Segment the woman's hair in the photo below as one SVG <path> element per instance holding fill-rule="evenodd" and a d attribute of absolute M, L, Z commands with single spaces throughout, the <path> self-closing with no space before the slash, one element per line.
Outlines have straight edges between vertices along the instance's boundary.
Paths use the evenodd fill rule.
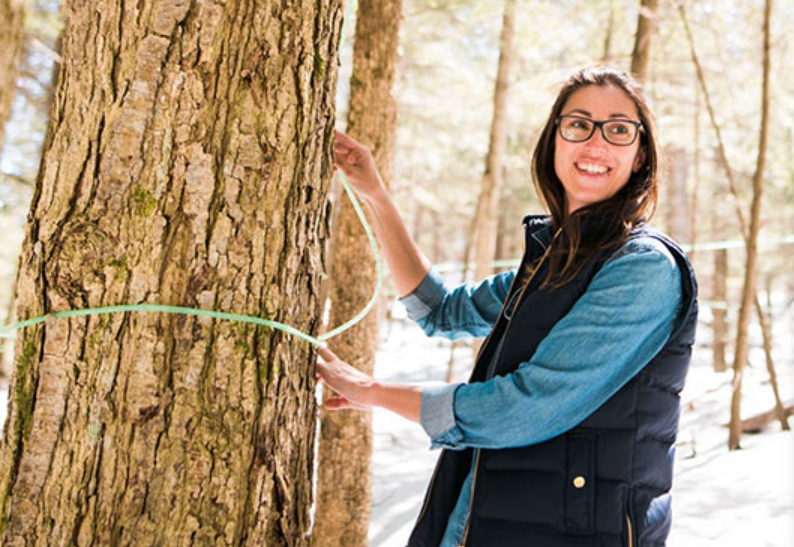
<path fill-rule="evenodd" d="M 618 247 L 627 241 L 631 231 L 645 223 L 653 214 L 656 208 L 660 152 L 656 136 L 655 120 L 640 83 L 626 72 L 609 67 L 597 66 L 576 71 L 562 86 L 541 134 L 532 159 L 532 177 L 536 188 L 551 215 L 553 230 L 562 229 L 562 236 L 547 257 L 549 269 L 542 286 L 551 288 L 562 286 L 575 278 L 589 258 L 599 251 Z M 615 195 L 603 201 L 584 206 L 569 215 L 564 188 L 555 171 L 555 147 L 558 117 L 571 95 L 578 90 L 588 86 L 613 86 L 622 90 L 635 104 L 642 126 L 640 133 L 640 153 L 644 153 L 644 164 Z"/>

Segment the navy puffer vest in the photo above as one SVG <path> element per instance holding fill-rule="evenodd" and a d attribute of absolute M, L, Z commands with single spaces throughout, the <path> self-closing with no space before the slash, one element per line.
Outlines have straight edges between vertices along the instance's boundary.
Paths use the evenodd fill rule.
<path fill-rule="evenodd" d="M 477 459 L 474 494 L 465 545 L 472 547 L 663 547 L 670 528 L 670 496 L 673 468 L 673 456 L 679 416 L 679 394 L 683 387 L 694 341 L 697 313 L 697 287 L 694 273 L 683 251 L 666 236 L 645 227 L 633 233 L 632 238 L 651 237 L 665 244 L 677 262 L 681 272 L 683 303 L 669 340 L 649 364 L 603 405 L 572 430 L 540 444 L 511 449 L 442 451 L 419 517 L 409 541 L 409 547 L 438 547 L 473 460 Z M 544 276 L 543 266 L 514 310 L 508 330 L 503 313 L 480 354 L 469 382 L 485 381 L 486 367 L 500 337 L 505 339 L 497 364 L 496 374 L 508 374 L 533 355 L 540 342 L 577 301 L 608 256 L 601 256 L 589 261 L 575 280 L 559 289 L 536 291 Z M 520 270 L 543 254 L 547 244 L 539 233 L 549 230 L 547 217 L 525 217 L 526 251 Z M 506 301 L 521 287 L 521 279 L 515 281 Z"/>

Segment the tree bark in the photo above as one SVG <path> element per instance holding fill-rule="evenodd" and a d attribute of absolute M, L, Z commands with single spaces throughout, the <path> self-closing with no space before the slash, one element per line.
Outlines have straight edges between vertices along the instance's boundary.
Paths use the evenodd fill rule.
<path fill-rule="evenodd" d="M 737 324 L 737 337 L 733 367 L 734 375 L 728 445 L 730 450 L 739 448 L 741 433 L 741 390 L 743 374 L 749 351 L 748 332 L 749 320 L 754 302 L 757 298 L 755 284 L 758 249 L 757 243 L 760 227 L 760 215 L 765 169 L 768 134 L 770 102 L 769 80 L 770 70 L 770 21 L 773 0 L 766 0 L 764 14 L 762 72 L 761 126 L 759 133 L 759 144 L 756 168 L 753 177 L 753 194 L 750 213 L 750 223 L 746 241 L 747 255 L 741 303 Z"/>
<path fill-rule="evenodd" d="M 273 1 L 229 0 L 224 5 L 186 0 L 98 1 L 68 3 L 69 23 L 63 38 L 63 60 L 22 253 L 17 286 L 17 314 L 21 319 L 61 310 L 143 302 L 189 306 L 270 318 L 312 333 L 319 327 L 318 290 L 327 226 L 327 198 L 331 167 L 337 51 L 342 10 L 338 0 L 327 0 L 296 6 Z M 0 461 L 0 499 L 3 545 L 149 545 L 307 546 L 315 429 L 314 352 L 304 341 L 275 330 L 195 317 L 140 313 L 53 320 L 20 332 Z"/>
<path fill-rule="evenodd" d="M 635 40 L 630 71 L 637 79 L 643 82 L 647 81 L 647 74 L 651 56 L 650 52 L 652 37 L 655 30 L 657 16 L 658 0 L 641 0 L 641 3 Z"/>
<path fill-rule="evenodd" d="M 475 279 L 479 281 L 493 272 L 497 232 L 497 221 L 499 198 L 503 178 L 502 174 L 505 151 L 507 143 L 507 113 L 510 73 L 513 56 L 513 43 L 515 0 L 506 0 L 500 43 L 500 55 L 494 95 L 494 108 L 490 132 L 489 145 L 481 188 L 475 215 L 474 242 Z"/>
<path fill-rule="evenodd" d="M 367 546 L 371 498 L 371 469 L 372 437 L 371 412 L 350 411 L 338 412 L 322 411 L 318 476 L 318 494 L 313 542 L 316 547 Z M 369 147 L 387 186 L 391 178 L 396 139 L 397 104 L 393 94 L 396 70 L 402 0 L 359 0 L 356 24 L 347 129 L 350 135 Z M 369 243 L 353 207 L 346 198 L 339 201 L 340 210 L 335 214 L 333 230 L 333 252 L 330 271 L 331 325 L 342 324 L 367 305 L 375 289 L 376 269 Z M 361 322 L 343 334 L 329 341 L 330 348 L 343 359 L 368 374 L 373 373 L 378 336 L 379 314 L 377 308 Z"/>
<path fill-rule="evenodd" d="M 4 139 L 4 126 L 10 114 L 13 99 L 16 92 L 16 79 L 23 42 L 24 18 L 24 0 L 0 0 L 0 150 L 2 150 Z"/>

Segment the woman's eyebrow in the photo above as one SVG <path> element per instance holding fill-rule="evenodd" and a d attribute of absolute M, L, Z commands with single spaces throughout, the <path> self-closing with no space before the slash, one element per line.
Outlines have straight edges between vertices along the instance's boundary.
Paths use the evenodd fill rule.
<path fill-rule="evenodd" d="M 629 115 L 622 113 L 613 113 L 608 117 L 612 118 L 633 119 Z M 583 114 L 585 116 L 592 118 L 592 114 L 586 110 L 580 109 L 575 109 L 568 113 L 570 114 L 576 112 Z"/>

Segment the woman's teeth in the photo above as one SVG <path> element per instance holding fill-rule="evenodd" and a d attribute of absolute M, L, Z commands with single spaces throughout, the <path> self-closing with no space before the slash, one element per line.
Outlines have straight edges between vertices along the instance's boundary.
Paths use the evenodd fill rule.
<path fill-rule="evenodd" d="M 609 169 L 608 167 L 601 165 L 597 165 L 585 163 L 576 163 L 575 165 L 581 170 L 594 174 L 602 174 L 606 173 Z"/>

